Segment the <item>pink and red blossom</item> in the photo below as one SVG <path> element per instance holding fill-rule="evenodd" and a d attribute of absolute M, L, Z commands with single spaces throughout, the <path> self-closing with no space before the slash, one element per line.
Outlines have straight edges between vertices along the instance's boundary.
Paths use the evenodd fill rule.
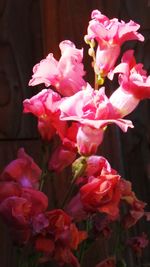
<path fill-rule="evenodd" d="M 88 183 L 84 185 L 80 188 L 81 201 L 85 210 L 91 212 L 97 212 L 95 211 L 103 212 L 113 217 L 117 217 L 119 214 L 119 203 L 121 198 L 120 185 L 119 187 L 120 175 L 106 174 L 105 175 L 101 175 L 98 177 L 89 177 Z"/>
<path fill-rule="evenodd" d="M 31 157 L 25 152 L 23 148 L 20 148 L 17 153 L 18 157 L 16 160 L 14 160 L 6 166 L 1 175 L 1 180 L 10 181 L 14 181 L 18 183 L 22 186 L 25 187 L 29 187 L 37 189 L 39 185 L 40 176 L 41 174 L 41 170 Z"/>
<path fill-rule="evenodd" d="M 89 84 L 87 88 L 77 93 L 70 97 L 66 98 L 61 102 L 60 107 L 61 113 L 60 118 L 63 120 L 69 121 L 71 120 L 79 122 L 81 125 L 78 130 L 77 135 L 77 144 L 79 152 L 84 155 L 88 156 L 95 153 L 98 147 L 101 143 L 103 139 L 103 133 L 107 125 L 111 123 L 115 123 L 117 125 L 125 132 L 127 131 L 128 127 L 133 127 L 132 122 L 128 120 L 121 119 L 121 113 L 111 104 L 109 100 L 105 94 L 104 88 L 102 88 L 98 91 L 94 91 Z"/>
<path fill-rule="evenodd" d="M 29 83 L 29 85 L 33 86 L 38 84 L 43 83 L 47 86 L 53 85 L 58 92 L 62 95 L 64 96 L 68 96 L 72 95 L 82 89 L 82 87 L 86 85 L 86 83 L 83 78 L 85 74 L 82 62 L 83 56 L 83 50 L 81 49 L 77 49 L 74 44 L 70 41 L 66 40 L 61 42 L 59 46 L 61 51 L 61 56 L 59 61 L 56 60 L 53 56 L 53 54 L 50 54 L 38 64 L 35 65 L 33 69 L 33 73 L 32 78 Z"/>
<path fill-rule="evenodd" d="M 50 140 L 55 134 L 56 132 L 61 138 L 64 134 L 66 129 L 66 123 L 62 121 L 59 119 L 60 113 L 59 107 L 61 100 L 61 98 L 59 94 L 55 92 L 50 89 L 43 89 L 41 92 L 29 99 L 24 100 L 23 105 L 24 103 L 24 113 L 31 113 L 37 117 L 38 119 L 38 128 L 41 135 L 43 139 Z"/>
<path fill-rule="evenodd" d="M 128 115 L 130 113 L 136 108 L 140 101 L 141 100 L 146 98 L 150 98 L 150 76 L 147 76 L 147 72 L 143 68 L 143 64 L 139 63 L 137 65 L 134 55 L 133 56 L 134 51 L 132 50 L 127 50 L 123 55 L 121 61 L 121 63 L 117 66 L 115 68 L 109 75 L 110 79 L 112 79 L 115 73 L 119 73 L 119 81 L 120 87 L 112 94 L 110 98 L 110 102 L 122 113 L 122 116 Z"/>
<path fill-rule="evenodd" d="M 123 21 L 119 22 L 117 18 L 110 19 L 99 11 L 97 10 L 93 10 L 91 16 L 92 20 L 89 23 L 87 36 L 85 37 L 87 41 L 95 39 L 96 40 L 98 44 L 96 52 L 96 70 L 98 67 L 99 71 L 99 72 L 102 76 L 106 76 L 111 69 L 113 68 L 120 53 L 121 46 L 125 41 L 134 40 L 144 41 L 144 37 L 140 34 L 137 32 L 140 27 L 140 25 L 131 20 L 127 23 Z"/>
<path fill-rule="evenodd" d="M 84 231 L 79 231 L 76 226 L 72 223 L 71 218 L 70 216 L 66 214 L 63 210 L 57 209 L 59 210 L 53 210 L 45 213 L 46 216 L 48 220 L 48 226 L 45 227 L 39 236 L 37 235 L 35 242 L 35 248 L 39 251 L 44 253 L 43 256 L 43 260 L 47 261 L 51 259 L 55 260 L 61 265 L 65 263 L 72 264 L 71 266 L 79 267 L 79 264 L 72 252 L 72 250 L 76 250 L 78 246 L 83 240 L 87 238 L 87 233 Z"/>
<path fill-rule="evenodd" d="M 105 93 L 104 87 L 99 90 L 100 91 L 94 90 L 89 85 L 87 88 L 81 91 L 70 97 L 66 98 L 61 102 L 60 107 L 61 113 L 60 118 L 63 120 L 71 120 L 76 121 L 84 125 L 91 127 L 91 132 L 93 128 L 98 129 L 102 129 L 111 123 L 115 123 L 117 125 L 125 132 L 127 131 L 128 127 L 133 127 L 131 121 L 121 119 L 121 115 L 117 110 L 110 102 Z"/>

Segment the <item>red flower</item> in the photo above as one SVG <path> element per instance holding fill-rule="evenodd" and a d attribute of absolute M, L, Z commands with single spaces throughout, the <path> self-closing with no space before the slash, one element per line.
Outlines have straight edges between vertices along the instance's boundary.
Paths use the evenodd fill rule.
<path fill-rule="evenodd" d="M 81 200 L 85 209 L 86 210 L 90 212 L 95 212 L 97 211 L 106 213 L 114 217 L 114 216 L 118 216 L 119 210 L 118 206 L 120 201 L 120 197 L 121 197 L 119 185 L 120 175 L 106 174 L 104 175 L 100 175 L 99 177 L 95 178 L 96 177 L 91 177 L 89 178 L 89 182 L 81 187 L 80 192 L 81 196 Z"/>
<path fill-rule="evenodd" d="M 20 197 L 21 195 L 21 189 L 20 185 L 14 182 L 0 182 L 0 205 L 1 203 L 1 202 L 7 198 L 11 197 L 16 196 Z"/>
<path fill-rule="evenodd" d="M 14 160 L 6 166 L 1 176 L 1 179 L 7 181 L 15 181 L 24 187 L 38 188 L 39 184 L 40 174 L 41 176 L 41 170 L 31 157 L 27 154 L 25 152 L 23 148 L 20 148 L 18 151 L 18 158 L 15 160 Z"/>
<path fill-rule="evenodd" d="M 36 250 L 41 252 L 48 253 L 48 254 L 53 252 L 54 248 L 55 248 L 54 243 L 53 241 L 47 238 L 40 236 L 36 241 L 35 246 Z"/>
<path fill-rule="evenodd" d="M 132 190 L 132 187 L 130 182 L 123 179 L 122 178 L 120 182 L 121 194 L 121 199 L 128 205 L 128 209 L 129 209 L 127 214 L 123 217 L 122 223 L 123 225 L 126 229 L 129 228 L 137 223 L 137 221 L 141 219 L 145 214 L 144 208 L 145 208 L 146 203 L 145 203 L 137 198 L 135 194 Z"/>
<path fill-rule="evenodd" d="M 63 210 L 57 209 L 59 210 L 53 210 L 49 212 L 46 212 L 45 214 L 49 222 L 47 226 L 42 229 L 44 230 L 39 232 L 41 233 L 35 237 L 35 248 L 39 251 L 44 252 L 44 255 L 42 259 L 44 261 L 52 260 L 56 260 L 58 263 L 63 264 L 65 263 L 72 264 L 71 266 L 79 266 L 77 259 L 76 259 L 72 253 L 72 250 L 76 250 L 80 242 L 86 238 L 87 236 L 86 232 L 82 231 L 79 231 L 75 225 L 71 221 L 71 220 L 70 216 L 66 214 Z"/>
<path fill-rule="evenodd" d="M 34 218 L 46 210 L 48 205 L 48 201 L 47 196 L 43 193 L 34 189 L 30 188 L 21 187 L 20 185 L 14 182 L 9 182 L 5 181 L 7 182 L 1 182 L 0 185 L 0 215 L 1 217 L 9 227 L 14 240 L 18 243 L 22 244 L 28 241 L 32 234 L 32 221 L 36 219 Z"/>

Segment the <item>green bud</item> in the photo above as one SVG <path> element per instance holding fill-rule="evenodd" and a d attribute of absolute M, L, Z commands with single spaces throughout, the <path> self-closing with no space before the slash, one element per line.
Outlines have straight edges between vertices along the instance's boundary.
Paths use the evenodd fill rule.
<path fill-rule="evenodd" d="M 97 77 L 97 84 L 99 85 L 103 85 L 104 83 L 104 78 L 99 74 Z"/>
<path fill-rule="evenodd" d="M 73 162 L 72 167 L 73 179 L 75 179 L 81 176 L 84 172 L 86 168 L 87 164 L 86 157 L 82 156 L 81 157 L 77 159 Z"/>

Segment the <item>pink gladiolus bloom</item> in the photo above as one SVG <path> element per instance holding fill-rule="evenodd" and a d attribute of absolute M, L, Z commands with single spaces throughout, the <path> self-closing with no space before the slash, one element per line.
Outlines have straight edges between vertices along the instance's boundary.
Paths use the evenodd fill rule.
<path fill-rule="evenodd" d="M 146 98 L 150 98 L 150 76 L 147 77 L 147 73 L 143 68 L 143 64 L 139 63 L 140 64 L 137 64 L 133 55 L 134 51 L 133 50 L 129 50 L 124 53 L 121 61 L 122 61 L 109 75 L 110 79 L 112 79 L 114 74 L 116 73 L 120 73 L 119 76 L 119 81 L 120 87 L 114 92 L 110 98 L 110 102 L 121 112 L 123 116 L 127 115 L 134 110 L 141 100 Z"/>
<path fill-rule="evenodd" d="M 26 154 L 23 148 L 20 148 L 18 151 L 18 159 L 14 160 L 6 166 L 2 174 L 1 175 L 1 179 L 7 181 L 15 181 L 24 187 L 29 187 L 37 189 L 39 185 L 39 181 L 41 173 L 41 170 L 38 166 L 30 156 Z"/>
<path fill-rule="evenodd" d="M 96 66 L 98 67 L 99 71 L 102 76 L 106 76 L 111 69 L 113 68 L 120 53 L 120 48 L 122 44 L 126 41 L 131 40 L 137 40 L 144 41 L 144 37 L 136 31 L 139 29 L 140 25 L 134 22 L 135 21 L 128 21 L 130 22 L 126 23 L 123 21 L 119 22 L 117 18 L 110 19 L 97 10 L 93 10 L 91 17 L 93 19 L 89 22 L 88 31 L 88 32 L 85 38 L 88 40 L 92 40 L 95 39 L 98 43 L 98 45 L 96 53 Z"/>
<path fill-rule="evenodd" d="M 60 106 L 61 114 L 60 118 L 63 120 L 72 120 L 77 121 L 83 125 L 84 125 L 88 126 L 92 128 L 91 132 L 93 128 L 97 129 L 101 129 L 101 130 L 110 123 L 114 123 L 116 124 L 125 132 L 127 131 L 128 127 L 133 127 L 132 122 L 128 120 L 125 120 L 121 119 L 121 114 L 114 108 L 105 94 L 104 87 L 99 90 L 100 91 L 94 90 L 89 86 L 84 90 L 80 91 L 72 96 L 64 99 L 61 103 Z"/>
<path fill-rule="evenodd" d="M 56 60 L 53 56 L 53 54 L 50 54 L 43 60 L 38 64 L 34 66 L 32 79 L 30 80 L 29 85 L 33 86 L 41 83 L 45 83 L 45 86 L 48 86 L 53 85 L 60 94 L 64 96 L 68 96 L 72 95 L 82 89 L 82 87 L 86 85 L 86 83 L 82 78 L 85 74 L 83 67 L 82 61 L 83 57 L 83 50 L 77 49 L 76 49 L 75 45 L 70 41 L 66 40 L 62 42 L 61 42 L 59 46 L 61 51 L 61 57 L 59 61 Z"/>
<path fill-rule="evenodd" d="M 63 136 L 66 129 L 66 123 L 61 121 L 60 121 L 59 117 L 60 113 L 59 109 L 59 105 L 61 101 L 61 98 L 59 94 L 55 92 L 50 89 L 43 89 L 41 92 L 29 99 L 24 100 L 23 105 L 24 103 L 24 111 L 25 113 L 29 113 L 29 112 L 35 115 L 38 119 L 38 128 L 41 135 L 43 139 L 50 140 L 56 132 L 62 137 Z"/>

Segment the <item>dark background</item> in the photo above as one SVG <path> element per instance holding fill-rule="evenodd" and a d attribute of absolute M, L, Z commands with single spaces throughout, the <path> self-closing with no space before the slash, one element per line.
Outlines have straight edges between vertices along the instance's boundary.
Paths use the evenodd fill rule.
<path fill-rule="evenodd" d="M 128 21 L 131 19 L 141 24 L 141 32 L 145 37 L 145 43 L 140 43 L 134 42 L 127 44 L 124 48 L 129 47 L 134 48 L 137 60 L 142 62 L 150 74 L 150 1 L 146 0 L 40 0 L 0 0 L 0 171 L 8 163 L 15 158 L 18 148 L 23 146 L 30 155 L 33 156 L 36 162 L 40 164 L 41 158 L 41 145 L 36 127 L 36 120 L 29 115 L 22 115 L 22 101 L 37 93 L 37 88 L 28 88 L 28 82 L 32 73 L 32 67 L 49 52 L 53 52 L 56 58 L 60 57 L 58 45 L 61 40 L 69 39 L 75 43 L 78 48 L 85 47 L 83 37 L 86 33 L 86 30 L 92 9 L 98 9 L 111 18 L 116 17 Z M 113 167 L 117 169 L 123 176 L 132 181 L 133 187 L 139 198 L 148 203 L 149 210 L 150 208 L 150 104 L 150 100 L 145 100 L 140 104 L 135 112 L 128 117 L 133 120 L 135 127 L 126 134 L 122 134 L 118 128 L 111 126 L 106 133 L 103 145 L 99 152 L 107 157 Z M 4 224 L 1 223 L 0 230 L 0 267 L 12 267 L 16 266 L 15 259 L 16 255 L 11 243 L 11 239 Z M 56 202 L 61 202 L 67 183 L 64 181 L 63 176 L 59 178 L 59 188 L 57 178 L 53 188 L 44 189 L 50 196 L 55 189 Z M 103 247 L 103 243 L 99 242 L 94 248 L 90 255 L 85 258 L 85 267 L 94 267 L 97 255 L 101 254 L 102 258 L 104 254 Z M 144 266 L 150 266 L 150 261 L 149 248 L 147 248 L 141 261 L 134 264 L 131 255 L 128 254 L 129 267 Z M 86 55 L 84 59 L 87 77 L 91 82 L 93 78 L 90 71 L 90 61 Z M 148 224 L 140 223 L 134 231 L 136 233 L 144 231 L 148 231 L 150 237 L 150 228 Z M 53 207 L 52 201 L 50 206 Z"/>

